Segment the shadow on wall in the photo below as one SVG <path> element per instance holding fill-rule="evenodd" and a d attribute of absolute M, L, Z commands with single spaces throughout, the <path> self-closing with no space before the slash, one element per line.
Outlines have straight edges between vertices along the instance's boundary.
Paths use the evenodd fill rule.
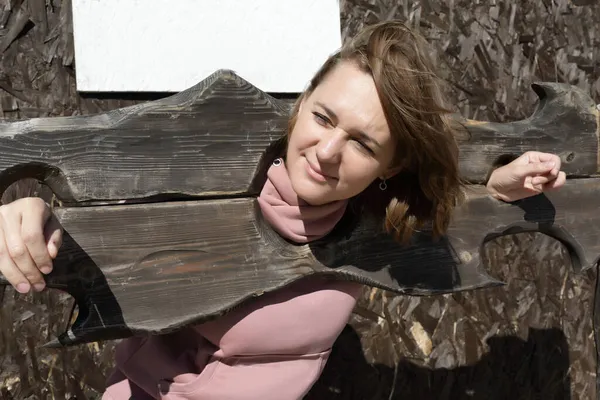
<path fill-rule="evenodd" d="M 569 353 L 566 338 L 561 329 L 530 329 L 527 342 L 512 336 L 496 336 L 486 340 L 490 350 L 476 364 L 452 369 L 431 369 L 418 366 L 402 360 L 395 369 L 381 364 L 370 364 L 365 360 L 359 336 L 349 324 L 335 343 L 329 360 L 321 377 L 304 400 L 343 399 L 366 399 L 373 400 L 386 399 L 453 400 L 494 399 L 525 400 L 537 399 L 550 400 L 570 400 Z"/>

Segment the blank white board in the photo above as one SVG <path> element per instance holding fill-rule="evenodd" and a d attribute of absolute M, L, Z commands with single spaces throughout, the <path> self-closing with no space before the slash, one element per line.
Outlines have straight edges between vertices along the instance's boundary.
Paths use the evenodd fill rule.
<path fill-rule="evenodd" d="M 72 0 L 73 14 L 77 90 L 87 92 L 140 91 L 177 92 L 194 85 L 218 69 L 230 69 L 264 91 L 273 92 L 301 92 L 325 59 L 341 45 L 339 0 Z"/>

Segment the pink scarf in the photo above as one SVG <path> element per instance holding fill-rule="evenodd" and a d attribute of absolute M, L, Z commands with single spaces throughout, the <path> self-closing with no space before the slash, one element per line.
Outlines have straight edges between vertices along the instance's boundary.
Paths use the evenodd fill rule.
<path fill-rule="evenodd" d="M 316 206 L 311 205 L 299 198 L 293 189 L 283 160 L 277 159 L 270 167 L 267 174 L 268 178 L 258 198 L 262 213 L 269 224 L 282 236 L 297 243 L 306 243 L 321 238 L 331 232 L 342 217 L 346 208 L 347 200 L 336 201 L 322 205 Z"/>

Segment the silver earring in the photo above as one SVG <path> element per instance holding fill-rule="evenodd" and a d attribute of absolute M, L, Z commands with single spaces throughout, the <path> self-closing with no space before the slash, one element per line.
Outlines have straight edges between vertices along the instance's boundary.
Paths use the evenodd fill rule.
<path fill-rule="evenodd" d="M 273 161 L 273 166 L 279 167 L 282 163 L 282 159 L 280 158 L 278 158 Z"/>
<path fill-rule="evenodd" d="M 385 191 L 387 189 L 387 185 L 386 180 L 384 177 L 379 184 L 379 188 L 381 191 Z"/>

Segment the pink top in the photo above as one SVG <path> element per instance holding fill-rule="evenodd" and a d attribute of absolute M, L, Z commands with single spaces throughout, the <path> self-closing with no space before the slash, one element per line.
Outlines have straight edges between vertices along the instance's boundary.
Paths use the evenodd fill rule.
<path fill-rule="evenodd" d="M 103 399 L 126 400 L 156 399 L 173 400 L 193 399 L 270 400 L 302 399 L 321 374 L 335 340 L 347 322 L 362 288 L 361 284 L 327 280 L 323 278 L 309 278 L 295 283 L 284 289 L 261 296 L 213 321 L 185 329 L 166 335 L 128 338 L 117 346 L 115 371 L 110 378 Z M 268 181 L 260 198 L 261 208 L 275 228 L 291 216 L 300 214 L 290 208 L 307 205 L 292 200 L 285 165 L 270 168 Z M 345 205 L 340 203 L 338 207 L 330 208 L 323 219 L 329 227 L 318 226 L 319 234 L 303 232 L 307 238 L 318 238 L 329 232 L 342 216 Z M 296 220 L 294 226 L 296 241 L 299 233 Z M 289 204 L 288 208 L 281 204 L 281 197 Z M 325 211 L 315 210 L 316 215 Z M 304 207 L 301 215 L 307 215 Z M 335 218 L 328 217 L 333 211 Z"/>

